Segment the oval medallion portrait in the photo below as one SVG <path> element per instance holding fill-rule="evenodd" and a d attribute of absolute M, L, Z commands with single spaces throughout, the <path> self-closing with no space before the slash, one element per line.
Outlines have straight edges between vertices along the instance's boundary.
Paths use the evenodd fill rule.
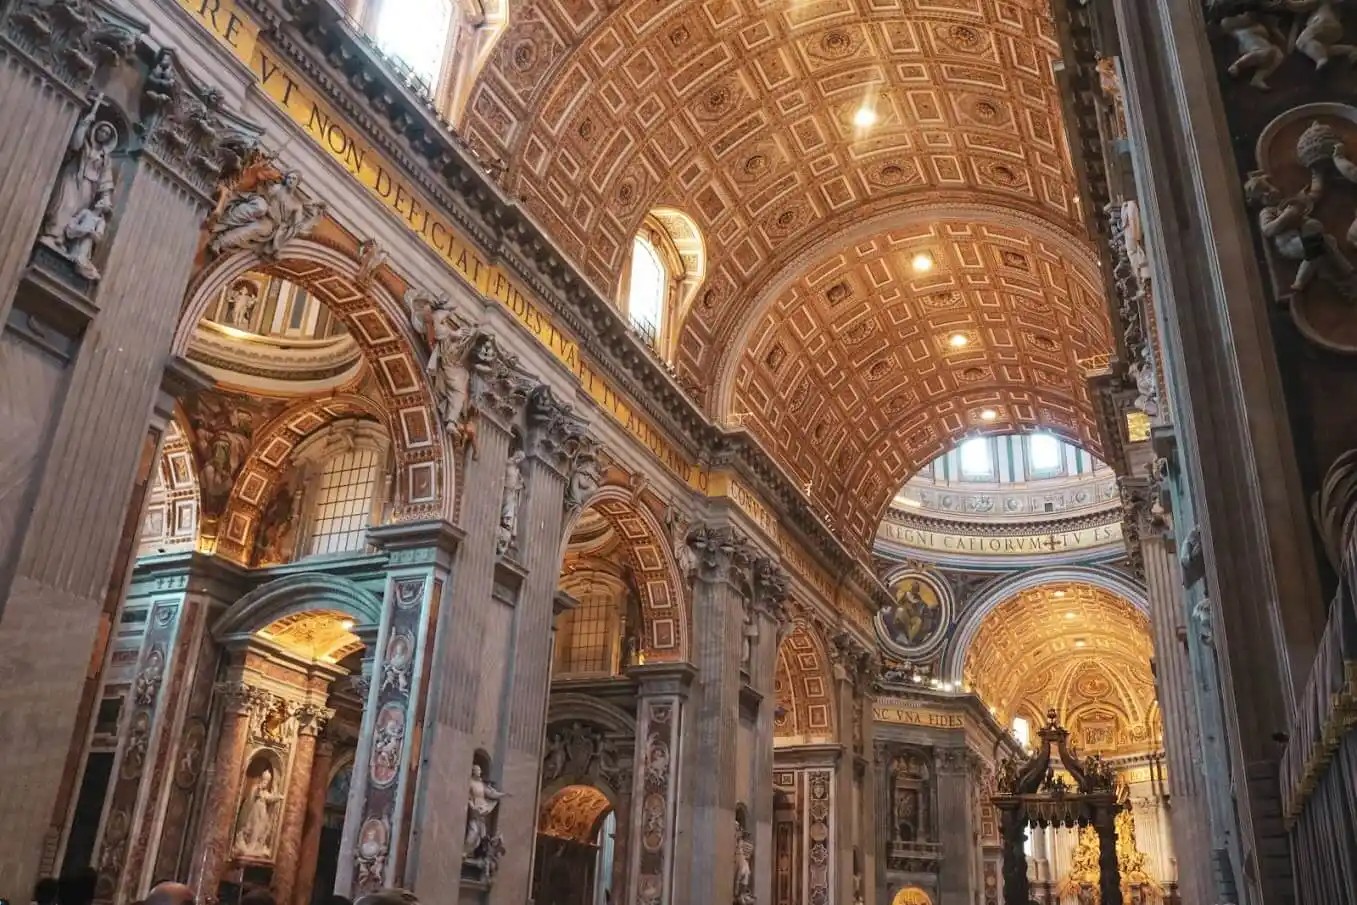
<path fill-rule="evenodd" d="M 934 576 L 920 572 L 907 572 L 894 579 L 890 584 L 893 603 L 881 609 L 874 619 L 879 638 L 890 652 L 906 657 L 917 657 L 928 653 L 938 646 L 944 639 L 951 615 L 951 599 L 946 587 Z"/>

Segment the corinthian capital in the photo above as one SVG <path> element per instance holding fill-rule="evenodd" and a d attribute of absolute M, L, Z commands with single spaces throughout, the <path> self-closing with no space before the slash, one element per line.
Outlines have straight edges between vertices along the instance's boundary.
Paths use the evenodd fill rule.
<path fill-rule="evenodd" d="M 579 439 L 586 435 L 587 423 L 575 413 L 570 405 L 557 399 L 549 386 L 542 384 L 533 388 L 529 395 L 527 410 L 528 440 L 530 449 L 535 457 L 563 474 L 570 466 L 578 449 Z"/>
<path fill-rule="evenodd" d="M 749 570 L 754 558 L 753 548 L 745 536 L 729 525 L 716 525 L 698 524 L 690 528 L 686 537 L 686 544 L 694 553 L 693 576 L 696 580 L 710 583 L 727 582 L 746 582 L 749 577 Z"/>
<path fill-rule="evenodd" d="M 529 394 L 536 383 L 522 368 L 516 356 L 502 349 L 496 337 L 489 333 L 480 333 L 472 344 L 469 359 L 471 378 L 471 398 L 479 410 L 505 423 L 514 422 L 527 404 Z"/>
<path fill-rule="evenodd" d="M 788 597 L 790 581 L 788 575 L 777 560 L 760 556 L 753 561 L 753 600 L 755 607 L 777 618 L 784 613 L 784 605 Z"/>
<path fill-rule="evenodd" d="M 272 698 L 271 694 L 261 688 L 240 680 L 218 682 L 214 688 L 215 695 L 223 702 L 225 712 L 245 715 L 266 707 Z"/>

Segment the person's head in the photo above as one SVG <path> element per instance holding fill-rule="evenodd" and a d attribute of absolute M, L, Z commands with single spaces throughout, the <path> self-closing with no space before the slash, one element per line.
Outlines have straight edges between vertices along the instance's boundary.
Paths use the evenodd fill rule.
<path fill-rule="evenodd" d="M 260 886 L 253 886 L 245 889 L 242 894 L 239 900 L 239 905 L 276 905 L 276 901 L 270 889 Z"/>
<path fill-rule="evenodd" d="M 193 892 L 187 885 L 172 881 L 164 881 L 155 885 L 148 894 L 144 905 L 195 905 L 195 897 Z"/>
<path fill-rule="evenodd" d="M 54 905 L 58 902 L 59 888 L 58 880 L 53 877 L 43 877 L 36 882 L 33 892 L 33 901 L 38 905 Z"/>
<path fill-rule="evenodd" d="M 419 905 L 417 897 L 410 891 L 397 888 L 384 888 L 372 893 L 361 896 L 353 905 Z"/>
<path fill-rule="evenodd" d="M 353 905 L 353 901 L 344 896 L 337 894 L 332 894 L 326 901 L 325 905 Z"/>
<path fill-rule="evenodd" d="M 92 867 L 84 867 L 63 875 L 58 882 L 58 898 L 61 905 L 91 905 L 95 896 L 98 877 L 97 871 Z"/>

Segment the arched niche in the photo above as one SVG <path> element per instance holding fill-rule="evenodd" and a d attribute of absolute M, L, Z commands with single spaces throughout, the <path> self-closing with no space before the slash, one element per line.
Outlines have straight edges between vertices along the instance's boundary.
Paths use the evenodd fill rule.
<path fill-rule="evenodd" d="M 212 628 L 214 638 L 220 642 L 245 640 L 288 616 L 317 611 L 336 611 L 354 619 L 354 633 L 375 632 L 381 621 L 382 607 L 380 597 L 348 579 L 316 572 L 291 575 L 276 579 L 251 591 L 226 610 Z"/>
<path fill-rule="evenodd" d="M 775 672 L 774 686 L 777 699 L 774 721 L 775 740 L 779 744 L 814 743 L 834 741 L 836 722 L 833 675 L 823 643 L 815 631 L 803 622 L 797 622 L 779 646 Z"/>

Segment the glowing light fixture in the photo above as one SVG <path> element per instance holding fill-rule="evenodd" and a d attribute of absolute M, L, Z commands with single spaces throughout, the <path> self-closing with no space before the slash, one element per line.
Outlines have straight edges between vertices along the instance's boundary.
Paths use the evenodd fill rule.
<path fill-rule="evenodd" d="M 856 127 L 862 129 L 869 128 L 877 123 L 879 117 L 874 108 L 868 104 L 864 104 L 856 110 L 853 116 L 853 122 Z"/>
<path fill-rule="evenodd" d="M 998 413 L 992 409 L 984 409 L 979 414 L 981 421 L 992 422 L 998 419 Z"/>
<path fill-rule="evenodd" d="M 933 257 L 928 252 L 921 252 L 914 255 L 911 261 L 911 267 L 916 274 L 923 274 L 932 271 L 935 265 Z"/>
<path fill-rule="evenodd" d="M 1066 612 L 1063 617 L 1067 620 L 1074 620 L 1076 617 L 1075 613 L 1071 612 Z"/>
<path fill-rule="evenodd" d="M 1061 598 L 1065 597 L 1067 592 L 1063 590 L 1055 590 L 1053 596 L 1057 598 Z"/>
<path fill-rule="evenodd" d="M 354 620 L 350 618 L 345 618 L 340 621 L 339 625 L 342 630 L 347 631 L 351 630 L 355 624 Z"/>
<path fill-rule="evenodd" d="M 949 345 L 954 348 L 963 348 L 969 344 L 969 339 L 965 334 L 959 333 L 955 333 L 948 338 Z"/>
<path fill-rule="evenodd" d="M 1074 642 L 1074 646 L 1078 648 L 1082 648 L 1086 646 L 1086 641 L 1079 639 Z"/>

